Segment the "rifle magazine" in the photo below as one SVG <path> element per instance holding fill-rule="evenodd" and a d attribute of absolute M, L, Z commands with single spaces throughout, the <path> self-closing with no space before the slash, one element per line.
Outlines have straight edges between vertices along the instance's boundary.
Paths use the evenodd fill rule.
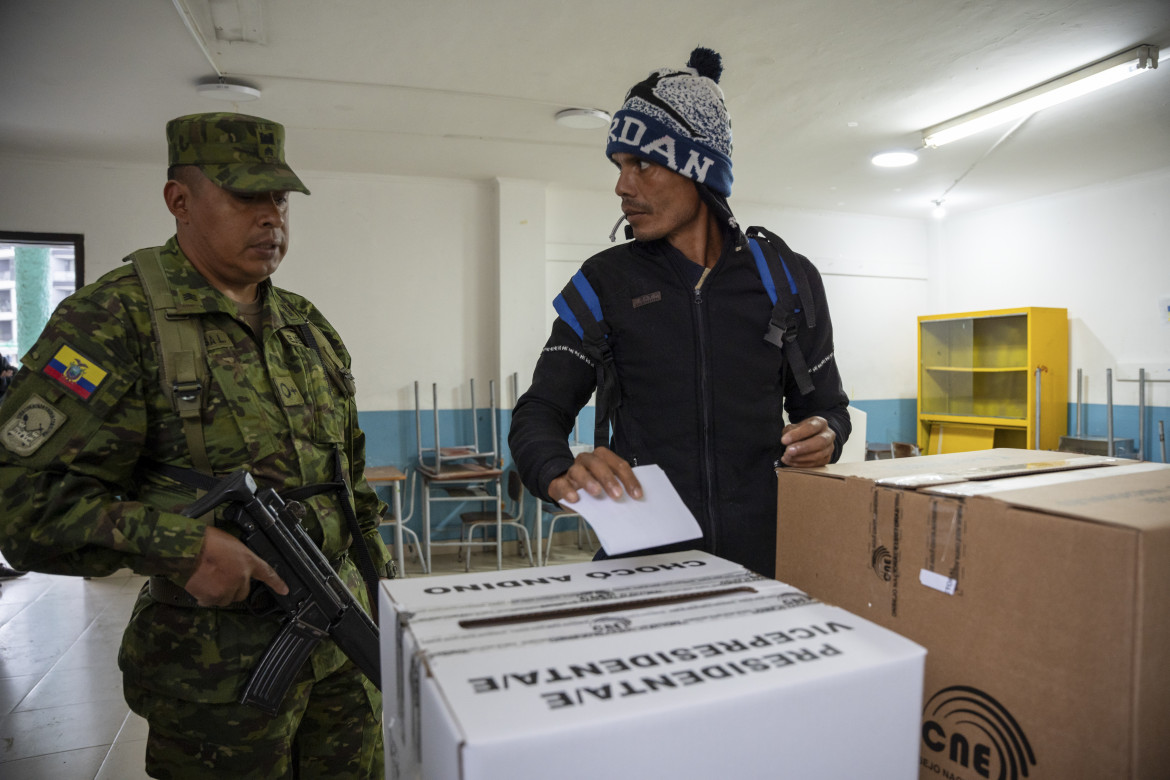
<path fill-rule="evenodd" d="M 248 679 L 240 699 L 241 703 L 254 706 L 271 715 L 275 715 L 286 694 L 315 647 L 328 635 L 328 631 L 309 622 L 313 616 L 305 614 L 314 606 L 308 602 L 298 613 L 290 617 L 273 638 L 260 661 Z"/>

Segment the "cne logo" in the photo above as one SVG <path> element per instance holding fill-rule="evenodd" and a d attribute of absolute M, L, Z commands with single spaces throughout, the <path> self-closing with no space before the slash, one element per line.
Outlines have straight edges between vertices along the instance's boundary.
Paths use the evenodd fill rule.
<path fill-rule="evenodd" d="M 871 561 L 871 566 L 877 576 L 884 582 L 890 582 L 892 579 L 893 563 L 893 558 L 889 550 L 884 545 L 880 545 L 873 551 Z"/>
<path fill-rule="evenodd" d="M 806 594 L 800 591 L 792 591 L 780 594 L 781 603 L 787 608 L 799 607 L 811 604 L 818 603 Z"/>
<path fill-rule="evenodd" d="M 608 601 L 616 598 L 616 594 L 611 590 L 594 590 L 579 593 L 575 596 L 577 600 L 583 602 L 589 602 Z"/>
<path fill-rule="evenodd" d="M 952 776 L 931 760 L 927 754 L 932 754 L 975 773 L 978 777 L 1000 780 L 1018 780 L 1029 776 L 1029 766 L 1036 766 L 1036 759 L 1030 743 L 1018 722 L 1002 704 L 985 692 L 971 686 L 952 686 L 939 690 L 924 706 L 921 732 L 923 747 L 922 767 L 947 776 Z"/>
<path fill-rule="evenodd" d="M 591 626 L 593 633 L 598 634 L 613 634 L 627 631 L 632 627 L 633 623 L 629 618 L 618 616 L 607 616 L 593 620 Z"/>

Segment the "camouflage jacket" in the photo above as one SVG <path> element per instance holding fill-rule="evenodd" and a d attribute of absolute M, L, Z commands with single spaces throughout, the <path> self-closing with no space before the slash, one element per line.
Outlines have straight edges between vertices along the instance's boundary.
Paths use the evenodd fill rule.
<path fill-rule="evenodd" d="M 64 300 L 27 356 L 0 410 L 0 548 L 16 567 L 45 572 L 102 577 L 122 567 L 184 583 L 202 544 L 203 524 L 175 513 L 195 499 L 194 490 L 151 471 L 153 461 L 191 468 L 182 424 L 160 387 L 158 354 L 145 294 L 132 265 L 126 264 Z M 390 558 L 376 528 L 384 507 L 364 480 L 364 438 L 358 427 L 352 389 L 330 379 L 314 351 L 303 343 L 295 326 L 311 322 L 327 341 L 316 346 L 348 367 L 350 358 L 335 330 L 309 301 L 265 282 L 262 286 L 264 328 L 259 342 L 238 317 L 235 304 L 204 281 L 172 238 L 161 251 L 162 266 L 172 287 L 185 303 L 200 300 L 206 313 L 201 315 L 210 379 L 202 418 L 207 453 L 217 474 L 248 467 L 259 485 L 282 491 L 333 480 L 334 449 L 340 446 L 358 517 L 376 567 L 381 571 Z M 124 638 L 120 662 L 125 672 L 147 686 L 193 701 L 231 701 L 279 624 L 277 618 L 258 618 L 245 611 L 171 607 L 153 602 L 144 588 Z M 332 561 L 341 558 L 351 543 L 336 491 L 306 499 L 305 528 Z M 312 663 L 318 677 L 335 670 L 345 659 L 330 641 L 315 651 Z M 363 604 L 367 601 L 355 565 L 346 560 L 340 575 Z M 216 513 L 215 524 L 235 534 L 235 527 Z"/>

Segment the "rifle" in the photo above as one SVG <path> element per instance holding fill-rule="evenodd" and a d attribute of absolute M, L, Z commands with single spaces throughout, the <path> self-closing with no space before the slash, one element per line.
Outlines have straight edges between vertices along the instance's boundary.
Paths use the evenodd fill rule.
<path fill-rule="evenodd" d="M 242 511 L 230 511 L 226 514 L 243 530 L 242 541 L 255 553 L 273 567 L 288 586 L 288 595 L 280 595 L 261 583 L 255 583 L 249 603 L 262 587 L 275 599 L 276 610 L 285 613 L 285 620 L 246 682 L 240 701 L 273 715 L 311 652 L 327 636 L 331 636 L 338 646 L 380 690 L 379 631 L 300 524 L 305 508 L 297 502 L 286 503 L 271 487 L 259 490 L 247 470 L 239 470 L 222 479 L 215 488 L 184 510 L 183 515 L 195 519 L 224 503 L 236 503 Z"/>

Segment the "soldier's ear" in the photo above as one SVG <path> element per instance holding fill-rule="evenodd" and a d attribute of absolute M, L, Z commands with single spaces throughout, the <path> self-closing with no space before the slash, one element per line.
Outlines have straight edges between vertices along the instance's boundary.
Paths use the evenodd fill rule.
<path fill-rule="evenodd" d="M 178 222 L 186 222 L 189 218 L 189 207 L 192 194 L 189 185 L 176 179 L 169 179 L 164 186 L 164 199 L 169 210 Z"/>

